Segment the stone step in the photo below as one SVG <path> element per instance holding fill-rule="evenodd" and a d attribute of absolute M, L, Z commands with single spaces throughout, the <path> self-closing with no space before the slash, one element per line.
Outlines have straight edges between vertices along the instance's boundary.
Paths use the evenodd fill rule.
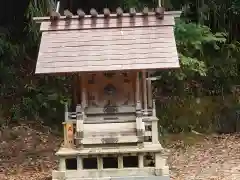
<path fill-rule="evenodd" d="M 117 169 L 113 169 L 93 170 L 75 170 L 57 171 L 53 171 L 52 175 L 53 179 L 54 180 L 63 180 L 61 179 L 68 180 L 72 180 L 95 179 L 110 180 L 114 179 L 119 180 L 124 178 L 129 179 L 127 178 L 134 179 L 146 179 L 146 178 L 154 180 L 157 178 L 159 179 L 157 180 L 161 180 L 161 178 L 165 178 L 162 180 L 169 180 L 168 174 L 169 172 L 168 166 L 164 166 L 159 169 L 153 168 L 155 167 L 135 168 Z"/>

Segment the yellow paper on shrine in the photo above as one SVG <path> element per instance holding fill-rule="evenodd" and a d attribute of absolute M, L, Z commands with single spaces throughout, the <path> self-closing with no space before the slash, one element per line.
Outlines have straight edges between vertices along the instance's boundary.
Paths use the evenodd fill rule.
<path fill-rule="evenodd" d="M 73 125 L 71 124 L 67 124 L 66 126 L 67 132 L 67 136 L 69 139 L 73 137 Z"/>

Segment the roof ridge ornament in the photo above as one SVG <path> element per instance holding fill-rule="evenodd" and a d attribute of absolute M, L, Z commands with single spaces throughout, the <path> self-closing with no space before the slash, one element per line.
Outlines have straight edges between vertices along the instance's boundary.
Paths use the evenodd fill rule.
<path fill-rule="evenodd" d="M 84 18 L 85 14 L 85 13 L 82 9 L 78 9 L 77 12 L 78 15 L 80 19 Z"/>
<path fill-rule="evenodd" d="M 66 19 L 71 19 L 73 15 L 73 13 L 71 13 L 67 8 L 65 11 L 64 9 L 64 14 L 66 17 Z"/>
<path fill-rule="evenodd" d="M 96 18 L 98 15 L 98 11 L 97 13 L 96 9 L 92 8 L 91 7 L 90 12 L 92 18 Z"/>
<path fill-rule="evenodd" d="M 155 13 L 157 18 L 162 19 L 164 18 L 164 13 L 165 9 L 163 7 L 159 7 L 155 9 Z"/>
<path fill-rule="evenodd" d="M 54 24 L 58 24 L 58 22 L 65 23 L 62 21 L 65 21 L 73 25 L 75 25 L 71 23 L 75 20 L 81 20 L 82 22 L 86 20 L 91 21 L 99 19 L 104 19 L 109 20 L 105 22 L 115 21 L 113 20 L 117 18 L 117 21 L 122 21 L 122 19 L 133 18 L 131 19 L 142 18 L 154 18 L 154 15 L 157 19 L 162 20 L 166 17 L 178 17 L 180 16 L 182 12 L 180 11 L 165 11 L 164 7 L 159 7 L 152 9 L 147 8 L 149 7 L 145 7 L 139 12 L 137 12 L 135 8 L 130 8 L 128 13 L 124 13 L 122 8 L 118 7 L 115 12 L 116 13 L 111 13 L 109 8 L 104 8 L 102 14 L 97 14 L 99 13 L 95 10 L 97 9 L 92 8 L 89 15 L 86 15 L 84 11 L 82 9 L 78 9 L 76 15 L 75 15 L 67 9 L 64 12 L 64 16 L 61 16 L 59 12 L 58 13 L 59 7 L 59 2 L 58 4 L 58 8 L 50 13 L 50 17 L 35 17 L 33 18 L 36 23 L 49 22 L 53 23 Z M 135 18 L 132 17 L 137 17 Z M 102 21 L 97 21 L 100 22 Z"/>
<path fill-rule="evenodd" d="M 148 7 L 144 7 L 142 12 L 144 16 L 148 16 L 149 12 L 149 11 Z"/>
<path fill-rule="evenodd" d="M 136 14 L 136 9 L 134 8 L 130 8 L 130 9 L 129 13 L 131 17 L 134 17 Z"/>
<path fill-rule="evenodd" d="M 50 19 L 56 21 L 54 20 L 58 20 L 60 17 L 59 8 L 60 10 L 60 1 L 57 2 L 56 10 L 55 11 L 51 11 L 50 14 Z"/>
<path fill-rule="evenodd" d="M 108 8 L 104 8 L 103 12 L 104 14 L 105 19 L 106 18 L 110 17 L 111 12 L 110 11 Z"/>
<path fill-rule="evenodd" d="M 123 16 L 123 12 L 122 8 L 119 7 L 116 9 L 117 17 L 119 17 Z"/>

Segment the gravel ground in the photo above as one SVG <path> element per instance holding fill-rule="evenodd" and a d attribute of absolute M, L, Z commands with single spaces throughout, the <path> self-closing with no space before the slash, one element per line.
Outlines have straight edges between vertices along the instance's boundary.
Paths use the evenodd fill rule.
<path fill-rule="evenodd" d="M 169 141 L 166 146 L 169 150 L 169 163 L 171 175 L 171 179 L 176 180 L 240 180 L 240 135 L 222 135 L 220 136 L 205 136 L 195 139 L 193 137 L 191 144 L 185 142 L 185 140 L 179 140 Z M 48 127 L 40 127 L 41 131 L 30 128 L 25 125 L 14 127 L 1 129 L 0 134 L 0 180 L 51 180 L 51 170 L 57 167 L 57 165 L 54 153 L 60 145 L 62 139 L 53 135 Z"/>

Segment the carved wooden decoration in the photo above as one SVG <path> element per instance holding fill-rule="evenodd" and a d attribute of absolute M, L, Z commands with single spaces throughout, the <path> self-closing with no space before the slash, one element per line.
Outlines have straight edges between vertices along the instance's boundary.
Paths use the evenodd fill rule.
<path fill-rule="evenodd" d="M 88 84 L 95 84 L 96 73 L 95 75 L 94 73 L 88 76 L 90 76 L 90 79 L 88 80 Z"/>
<path fill-rule="evenodd" d="M 89 73 L 87 77 L 88 86 L 87 95 L 88 102 L 88 106 L 97 107 L 98 107 L 97 100 L 98 102 L 98 94 L 97 92 L 98 90 L 94 88 L 96 83 L 96 75 L 97 77 L 96 73 Z"/>
<path fill-rule="evenodd" d="M 117 107 L 113 106 L 106 106 L 104 109 L 104 113 L 109 114 L 114 114 L 118 112 L 118 111 Z M 111 117 L 111 119 L 112 119 L 112 118 Z"/>
<path fill-rule="evenodd" d="M 125 77 L 128 77 L 128 73 L 126 72 L 122 72 L 124 73 L 120 73 Z"/>
<path fill-rule="evenodd" d="M 124 83 L 130 83 L 130 80 L 126 78 L 124 78 Z"/>
<path fill-rule="evenodd" d="M 112 72 L 106 72 L 108 73 L 104 73 L 104 76 L 108 78 L 111 78 L 116 74 Z"/>
<path fill-rule="evenodd" d="M 108 106 L 114 106 L 119 107 L 123 105 L 134 105 L 134 100 L 135 92 L 134 94 L 133 84 L 135 84 L 135 77 L 134 73 L 122 72 L 114 73 L 116 72 L 109 72 L 105 73 L 103 72 L 101 73 L 89 73 L 87 76 L 87 90 L 88 94 L 89 108 L 93 107 L 106 108 L 110 100 L 110 105 Z M 107 108 L 106 111 L 116 112 L 114 111 L 117 111 L 111 108 Z M 94 96 L 94 101 L 92 96 Z"/>
<path fill-rule="evenodd" d="M 87 94 L 89 94 L 88 98 L 89 96 L 88 100 L 90 101 L 94 101 L 95 100 L 95 96 L 90 92 Z"/>
<path fill-rule="evenodd" d="M 101 142 L 102 140 L 102 143 L 107 144 L 114 144 L 118 142 L 118 138 L 114 137 L 111 137 L 107 138 L 102 138 Z"/>
<path fill-rule="evenodd" d="M 115 86 L 111 84 L 107 84 L 104 88 L 104 93 L 107 95 L 115 95 L 117 90 Z"/>
<path fill-rule="evenodd" d="M 98 107 L 98 105 L 96 101 L 97 101 L 96 93 L 94 92 L 88 92 L 88 96 L 89 106 Z"/>

